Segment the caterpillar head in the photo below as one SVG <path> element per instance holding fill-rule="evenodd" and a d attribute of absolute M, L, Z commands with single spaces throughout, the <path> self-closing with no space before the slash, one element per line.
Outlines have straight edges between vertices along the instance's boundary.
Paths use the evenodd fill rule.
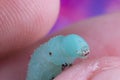
<path fill-rule="evenodd" d="M 48 49 L 49 57 L 48 55 L 47 60 L 52 62 L 53 63 L 58 65 L 60 64 L 67 63 L 71 63 L 77 58 L 85 58 L 89 53 L 89 47 L 85 40 L 81 37 L 75 34 L 69 34 L 71 35 L 63 36 L 57 36 L 53 38 L 49 41 L 48 45 L 50 45 L 50 47 L 44 51 L 47 51 Z"/>
<path fill-rule="evenodd" d="M 83 58 L 87 56 L 89 54 L 90 50 L 88 45 L 85 40 L 81 37 L 77 35 L 73 34 L 69 35 L 65 37 L 64 38 L 62 42 L 62 44 L 64 47 L 65 53 L 66 53 L 72 57 L 79 58 Z"/>

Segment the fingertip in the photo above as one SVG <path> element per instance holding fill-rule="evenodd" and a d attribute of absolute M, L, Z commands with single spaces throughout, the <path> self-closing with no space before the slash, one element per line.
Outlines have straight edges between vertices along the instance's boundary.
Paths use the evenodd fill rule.
<path fill-rule="evenodd" d="M 120 72 L 120 65 L 119 61 L 120 61 L 119 57 L 102 57 L 102 58 L 90 60 L 86 60 L 81 62 L 78 64 L 72 66 L 72 67 L 67 70 L 63 72 L 54 79 L 56 80 L 107 80 L 105 79 L 112 80 L 119 80 L 120 78 L 119 76 Z M 111 74 L 112 73 L 114 74 Z"/>
<path fill-rule="evenodd" d="M 53 1 L 47 0 L 12 0 L 8 1 L 6 0 L 2 0 L 0 3 L 1 7 L 0 8 L 2 12 L 0 18 L 0 24 L 1 22 L 0 29 L 0 56 L 4 56 L 9 53 L 11 54 L 12 52 L 24 49 L 26 47 L 27 47 L 36 42 L 47 34 L 54 24 L 57 18 L 59 11 L 59 0 L 51 0 Z"/>

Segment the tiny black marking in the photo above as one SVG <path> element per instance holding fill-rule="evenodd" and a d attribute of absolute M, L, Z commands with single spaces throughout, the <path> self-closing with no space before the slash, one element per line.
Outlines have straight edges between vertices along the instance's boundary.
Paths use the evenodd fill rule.
<path fill-rule="evenodd" d="M 65 65 L 63 63 L 61 66 L 61 67 L 62 72 L 65 68 Z"/>
<path fill-rule="evenodd" d="M 71 65 L 73 64 L 69 64 L 69 67 L 73 66 Z"/>
<path fill-rule="evenodd" d="M 52 77 L 51 80 L 52 80 L 56 77 Z"/>
<path fill-rule="evenodd" d="M 65 67 L 69 66 L 67 65 L 69 64 L 65 63 Z"/>
<path fill-rule="evenodd" d="M 62 68 L 63 67 L 66 65 L 62 64 Z"/>
<path fill-rule="evenodd" d="M 50 57 L 52 54 L 52 52 L 49 52 Z"/>
<path fill-rule="evenodd" d="M 63 71 L 66 67 L 70 66 L 66 63 L 61 65 L 61 70 Z"/>
<path fill-rule="evenodd" d="M 88 51 L 84 56 L 86 56 L 90 53 Z"/>

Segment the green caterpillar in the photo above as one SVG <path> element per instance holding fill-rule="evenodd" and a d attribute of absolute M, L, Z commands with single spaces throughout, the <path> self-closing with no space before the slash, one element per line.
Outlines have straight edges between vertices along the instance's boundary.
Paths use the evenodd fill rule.
<path fill-rule="evenodd" d="M 76 58 L 83 58 L 87 56 L 90 50 L 88 45 L 85 40 L 81 37 L 75 34 L 69 34 L 71 35 L 64 36 L 60 35 L 55 37 L 51 39 L 47 42 L 45 43 L 35 50 L 34 54 L 33 54 L 29 64 L 27 75 L 27 79 L 25 80 L 52 80 L 59 74 L 63 71 L 65 67 L 71 66 L 73 62 Z"/>

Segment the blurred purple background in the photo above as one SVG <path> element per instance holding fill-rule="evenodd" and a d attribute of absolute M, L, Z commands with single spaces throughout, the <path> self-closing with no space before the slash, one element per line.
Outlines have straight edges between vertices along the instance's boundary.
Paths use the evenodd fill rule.
<path fill-rule="evenodd" d="M 100 15 L 104 14 L 109 13 L 120 10 L 120 0 L 61 0 L 61 2 L 60 13 L 57 21 L 50 33 L 51 33 L 60 29 L 62 29 L 62 28 L 75 22 L 78 21 L 91 17 Z"/>

